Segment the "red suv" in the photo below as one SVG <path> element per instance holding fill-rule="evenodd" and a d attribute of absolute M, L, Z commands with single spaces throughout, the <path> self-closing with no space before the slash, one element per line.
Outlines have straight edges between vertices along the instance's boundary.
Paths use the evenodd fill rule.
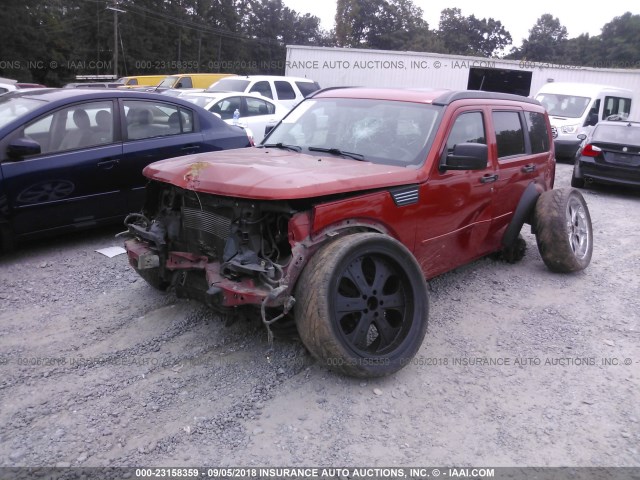
<path fill-rule="evenodd" d="M 147 282 L 159 289 L 173 288 L 178 296 L 200 300 L 226 316 L 260 316 L 269 331 L 281 322 L 294 321 L 303 343 L 315 357 L 333 369 L 353 376 L 372 377 L 393 373 L 407 364 L 419 349 L 427 329 L 428 303 L 425 280 L 494 252 L 513 262 L 523 257 L 525 244 L 519 233 L 525 223 L 532 225 L 543 260 L 552 271 L 569 272 L 585 268 L 590 263 L 593 241 L 589 210 L 579 191 L 570 188 L 554 190 L 555 159 L 548 116 L 538 101 L 514 95 L 472 91 L 339 88 L 320 91 L 301 103 L 255 148 L 192 155 L 156 162 L 143 171 L 150 181 L 143 213 L 132 214 L 126 223 L 133 238 L 125 242 L 130 263 Z"/>

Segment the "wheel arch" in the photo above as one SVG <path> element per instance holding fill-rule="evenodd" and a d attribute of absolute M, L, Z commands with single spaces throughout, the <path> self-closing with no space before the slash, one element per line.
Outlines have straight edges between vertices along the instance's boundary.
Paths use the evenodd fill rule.
<path fill-rule="evenodd" d="M 541 185 L 535 182 L 531 182 L 526 188 L 521 196 L 512 218 L 503 235 L 502 240 L 502 245 L 506 247 L 512 245 L 517 238 L 525 222 L 533 225 L 533 216 L 537 200 L 544 190 Z"/>

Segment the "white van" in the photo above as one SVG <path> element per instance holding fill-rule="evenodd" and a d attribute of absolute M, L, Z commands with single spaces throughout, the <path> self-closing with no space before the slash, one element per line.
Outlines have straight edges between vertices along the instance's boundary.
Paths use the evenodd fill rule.
<path fill-rule="evenodd" d="M 577 136 L 581 133 L 586 133 L 599 121 L 615 115 L 620 119 L 627 119 L 631 112 L 631 106 L 633 94 L 631 90 L 603 85 L 580 83 L 555 82 L 545 84 L 536 95 L 535 99 L 541 102 L 548 112 L 553 134 L 556 156 L 560 158 L 573 158 L 579 148 L 581 141 Z"/>

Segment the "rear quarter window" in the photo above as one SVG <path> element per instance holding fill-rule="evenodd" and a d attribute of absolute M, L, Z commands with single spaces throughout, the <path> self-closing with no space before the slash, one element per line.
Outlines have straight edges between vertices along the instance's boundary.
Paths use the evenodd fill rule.
<path fill-rule="evenodd" d="M 536 112 L 526 112 L 525 115 L 528 129 L 528 133 L 531 145 L 532 153 L 539 153 L 548 152 L 550 148 L 549 133 L 548 133 L 546 120 L 543 114 Z"/>

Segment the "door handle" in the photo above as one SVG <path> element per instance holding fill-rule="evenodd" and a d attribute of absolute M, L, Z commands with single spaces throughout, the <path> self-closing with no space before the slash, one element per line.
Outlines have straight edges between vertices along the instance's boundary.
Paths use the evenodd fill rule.
<path fill-rule="evenodd" d="M 195 144 L 191 144 L 193 145 L 188 145 L 181 148 L 182 152 L 183 151 L 200 150 L 200 146 Z"/>
<path fill-rule="evenodd" d="M 115 165 L 119 164 L 119 159 L 107 159 L 109 160 L 98 161 L 97 166 L 103 169 L 107 170 L 112 169 Z"/>
<path fill-rule="evenodd" d="M 536 165 L 534 164 L 527 164 L 521 168 L 521 171 L 524 173 L 530 173 L 536 170 Z"/>
<path fill-rule="evenodd" d="M 496 174 L 486 174 L 482 177 L 480 178 L 480 182 L 484 184 L 485 183 L 491 183 L 497 181 L 498 177 L 498 175 Z"/>

